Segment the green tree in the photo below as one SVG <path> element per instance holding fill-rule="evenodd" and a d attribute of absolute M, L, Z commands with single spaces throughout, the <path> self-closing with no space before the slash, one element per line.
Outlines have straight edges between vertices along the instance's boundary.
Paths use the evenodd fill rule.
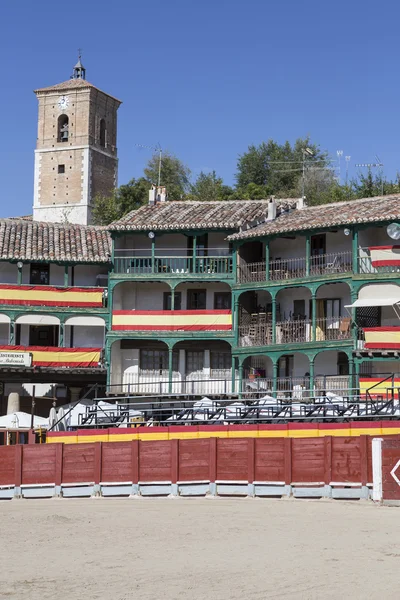
<path fill-rule="evenodd" d="M 165 153 L 162 157 L 161 168 L 161 175 L 160 179 L 161 185 L 166 187 L 169 200 L 184 200 L 190 191 L 190 181 L 191 171 L 186 165 L 175 156 L 169 153 Z M 159 154 L 155 153 L 149 161 L 144 171 L 145 177 L 149 183 L 157 184 L 159 176 Z"/>
<path fill-rule="evenodd" d="M 132 210 L 134 210 L 147 203 L 150 186 L 149 182 L 144 177 L 137 179 L 132 179 L 127 183 L 114 190 L 112 194 L 108 197 L 99 195 L 94 198 L 92 212 L 94 225 L 107 225 L 121 217 Z"/>
<path fill-rule="evenodd" d="M 319 146 L 311 142 L 309 138 L 298 138 L 293 146 L 287 141 L 282 145 L 270 139 L 266 142 L 262 142 L 259 146 L 251 145 L 245 153 L 239 156 L 236 175 L 237 189 L 247 196 L 249 191 L 254 191 L 258 196 L 267 197 L 272 194 L 281 197 L 288 196 L 296 194 L 303 170 L 303 153 L 307 147 L 312 154 L 307 154 L 305 159 L 308 170 L 312 164 L 320 169 L 327 167 L 327 154 L 321 151 Z M 250 184 L 257 186 L 255 189 L 249 188 Z"/>
<path fill-rule="evenodd" d="M 233 189 L 229 186 L 223 184 L 222 178 L 218 177 L 215 171 L 208 173 L 200 172 L 195 182 L 191 187 L 190 199 L 200 201 L 213 201 L 215 200 L 220 201 L 230 199 L 233 194 Z"/>

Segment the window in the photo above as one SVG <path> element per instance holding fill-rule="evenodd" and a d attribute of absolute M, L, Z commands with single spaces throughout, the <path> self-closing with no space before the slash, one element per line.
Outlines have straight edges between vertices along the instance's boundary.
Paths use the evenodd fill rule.
<path fill-rule="evenodd" d="M 341 303 L 340 299 L 327 299 L 325 302 L 325 310 L 327 319 L 327 324 L 328 328 L 333 329 L 339 329 L 339 322 L 341 314 Z"/>
<path fill-rule="evenodd" d="M 172 296 L 170 292 L 164 292 L 163 297 L 163 310 L 171 310 L 171 300 Z M 174 301 L 174 310 L 181 310 L 181 292 L 175 292 Z"/>
<path fill-rule="evenodd" d="M 189 289 L 187 292 L 187 310 L 206 310 L 206 289 Z"/>
<path fill-rule="evenodd" d="M 58 121 L 57 132 L 58 130 L 57 141 L 60 142 L 67 142 L 69 137 L 69 120 L 67 115 L 63 114 L 58 117 Z"/>
<path fill-rule="evenodd" d="M 58 167 L 58 173 L 60 174 L 64 174 L 65 172 L 65 165 L 63 164 L 59 164 Z"/>
<path fill-rule="evenodd" d="M 59 338 L 58 332 L 59 326 L 55 325 L 44 326 L 35 326 L 31 325 L 29 328 L 29 346 L 44 346 L 57 347 Z"/>
<path fill-rule="evenodd" d="M 231 309 L 231 293 L 229 292 L 216 292 L 214 295 L 214 309 L 217 310 L 227 310 Z"/>
<path fill-rule="evenodd" d="M 305 319 L 305 300 L 301 299 L 299 299 L 293 301 L 293 319 Z"/>
<path fill-rule="evenodd" d="M 319 234 L 311 237 L 311 256 L 318 256 L 326 254 L 326 235 L 324 234 Z"/>
<path fill-rule="evenodd" d="M 30 270 L 30 284 L 35 285 L 49 285 L 50 266 L 47 264 L 38 264 L 32 263 Z"/>
<path fill-rule="evenodd" d="M 168 350 L 155 350 L 142 349 L 140 352 L 140 370 L 155 371 L 161 374 L 165 371 L 168 371 L 168 357 L 169 353 Z M 173 352 L 173 371 L 178 371 L 178 352 Z"/>
<path fill-rule="evenodd" d="M 231 354 L 228 352 L 218 352 L 212 351 L 210 354 L 211 370 L 230 370 L 232 365 Z"/>
<path fill-rule="evenodd" d="M 206 234 L 196 236 L 196 255 L 200 257 L 203 256 L 207 256 L 208 252 L 208 235 Z M 194 237 L 190 236 L 188 239 L 188 250 L 189 256 L 193 251 Z"/>
<path fill-rule="evenodd" d="M 192 373 L 196 371 L 202 371 L 204 364 L 204 351 L 187 351 L 186 356 L 186 373 L 188 374 Z"/>
<path fill-rule="evenodd" d="M 106 147 L 106 124 L 104 119 L 101 119 L 100 122 L 100 131 L 99 136 L 100 146 L 105 147 Z"/>

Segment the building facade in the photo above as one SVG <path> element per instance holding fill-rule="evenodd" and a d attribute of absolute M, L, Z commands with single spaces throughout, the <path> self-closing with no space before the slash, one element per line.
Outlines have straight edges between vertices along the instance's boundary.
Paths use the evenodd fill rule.
<path fill-rule="evenodd" d="M 134 211 L 110 226 L 113 259 L 109 285 L 110 330 L 107 335 L 108 384 L 111 393 L 160 393 L 228 394 L 254 390 L 275 393 L 309 390 L 312 394 L 328 390 L 369 389 L 384 378 L 397 375 L 400 334 L 397 304 L 400 300 L 400 255 L 394 240 L 388 236 L 387 226 L 400 218 L 400 195 L 313 207 L 305 207 L 301 200 L 223 202 L 163 202 Z"/>

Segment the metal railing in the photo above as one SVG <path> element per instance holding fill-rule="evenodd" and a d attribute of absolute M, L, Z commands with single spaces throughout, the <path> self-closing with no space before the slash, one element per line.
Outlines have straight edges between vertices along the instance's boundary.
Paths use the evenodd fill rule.
<path fill-rule="evenodd" d="M 238 267 L 237 272 L 238 283 L 248 283 L 262 281 L 278 281 L 292 279 L 303 278 L 307 276 L 309 271 L 309 276 L 324 275 L 334 273 L 343 273 L 352 271 L 352 251 L 344 251 L 344 252 L 324 254 L 310 257 L 309 268 L 307 273 L 307 264 L 305 256 L 301 257 L 284 258 L 274 259 L 269 262 L 269 276 L 267 277 L 265 261 L 252 262 L 248 263 L 242 261 Z"/>
<path fill-rule="evenodd" d="M 359 272 L 363 274 L 384 273 L 400 273 L 400 265 L 392 265 L 374 266 L 373 267 L 369 248 L 359 248 L 358 257 L 358 268 Z"/>
<path fill-rule="evenodd" d="M 312 325 L 312 320 L 289 320 L 277 322 L 275 330 L 275 344 L 304 343 L 315 341 L 330 341 L 346 339 L 351 339 L 351 335 L 350 318 L 344 317 L 334 317 L 332 318 L 317 318 L 316 323 L 315 337 L 313 336 Z M 239 325 L 239 344 L 241 347 L 252 346 L 267 346 L 273 343 L 272 331 L 273 331 L 271 322 L 246 325 Z"/>
<path fill-rule="evenodd" d="M 141 275 L 154 274 L 162 275 L 162 274 L 185 277 L 189 273 L 193 274 L 216 275 L 221 275 L 226 276 L 232 274 L 232 255 L 227 256 L 153 256 L 140 257 L 136 256 L 118 256 L 114 258 L 114 273 Z"/>

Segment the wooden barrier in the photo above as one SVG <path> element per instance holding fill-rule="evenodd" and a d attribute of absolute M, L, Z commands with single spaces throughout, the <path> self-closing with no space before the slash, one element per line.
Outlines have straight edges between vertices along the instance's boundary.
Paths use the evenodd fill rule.
<path fill-rule="evenodd" d="M 357 437 L 291 438 L 237 438 L 177 439 L 156 441 L 88 442 L 75 444 L 0 446 L 0 497 L 7 498 L 16 496 L 31 497 L 61 495 L 65 496 L 118 495 L 217 495 L 242 495 L 277 496 L 288 495 L 308 497 L 367 498 L 372 484 L 371 439 L 364 434 Z"/>

